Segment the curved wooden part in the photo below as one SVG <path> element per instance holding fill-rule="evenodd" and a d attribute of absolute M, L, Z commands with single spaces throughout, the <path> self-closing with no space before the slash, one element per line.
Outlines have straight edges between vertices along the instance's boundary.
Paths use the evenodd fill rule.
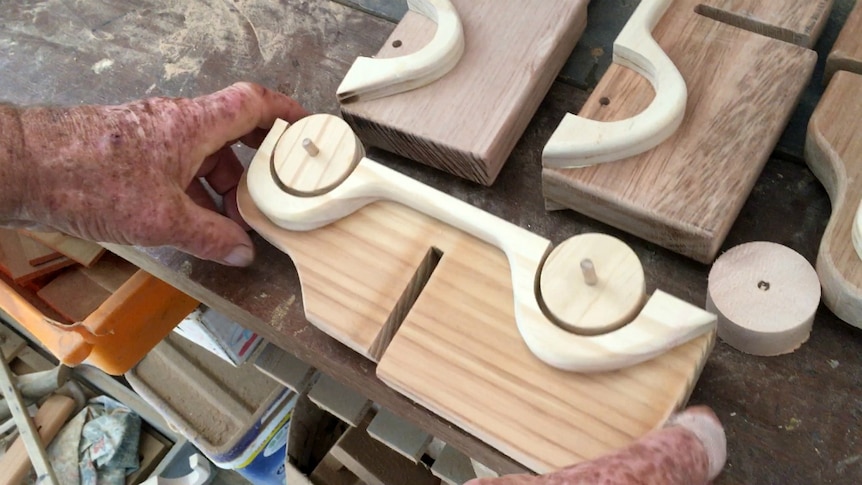
<path fill-rule="evenodd" d="M 714 329 L 715 317 L 701 309 L 661 292 L 656 292 L 634 320 L 620 329 L 599 336 L 581 336 L 566 331 L 547 318 L 540 307 L 537 286 L 542 264 L 552 247 L 548 240 L 385 167 L 367 158 L 362 159 L 348 178 L 331 192 L 315 197 L 296 197 L 282 191 L 272 177 L 269 165 L 270 154 L 288 123 L 278 120 L 249 167 L 246 177 L 247 189 L 255 206 L 279 227 L 295 231 L 307 231 L 319 228 L 345 217 L 375 201 L 388 200 L 404 205 L 463 231 L 502 250 L 508 260 L 511 272 L 516 322 L 525 343 L 538 358 L 552 366 L 567 370 L 586 372 L 613 370 L 642 362 Z"/>
<path fill-rule="evenodd" d="M 617 160 L 638 154 L 657 146 L 674 133 L 683 120 L 687 99 L 687 90 L 685 81 L 671 60 L 654 39 L 651 32 L 673 0 L 643 0 L 616 39 L 614 45 L 614 61 L 637 72 L 649 80 L 655 91 L 655 98 L 645 110 L 630 119 L 608 122 L 597 121 L 567 113 L 543 149 L 543 166 L 555 168 L 574 168 Z"/>
<path fill-rule="evenodd" d="M 12 288 L 4 282 L 0 281 L 0 308 L 13 319 L 20 323 L 62 363 L 69 366 L 74 366 L 83 362 L 92 351 L 93 345 L 87 341 L 71 327 L 67 327 L 60 323 L 50 319 Z"/>
<path fill-rule="evenodd" d="M 346 103 L 383 97 L 414 89 L 429 84 L 443 76 L 459 62 L 464 50 L 464 37 L 462 24 L 454 7 L 449 0 L 407 0 L 410 9 L 436 22 L 437 29 L 431 41 L 417 52 L 397 58 L 379 59 L 364 57 L 357 58 L 343 79 L 336 92 L 338 100 L 342 103 Z"/>
<path fill-rule="evenodd" d="M 832 203 L 832 212 L 819 248 L 816 266 L 823 290 L 823 300 L 834 314 L 851 325 L 862 327 L 862 227 L 862 211 L 859 206 L 862 199 L 862 137 L 858 136 L 862 128 L 862 75 L 839 70 L 833 77 L 825 91 L 809 122 L 805 146 L 805 157 L 808 165 L 826 189 Z"/>

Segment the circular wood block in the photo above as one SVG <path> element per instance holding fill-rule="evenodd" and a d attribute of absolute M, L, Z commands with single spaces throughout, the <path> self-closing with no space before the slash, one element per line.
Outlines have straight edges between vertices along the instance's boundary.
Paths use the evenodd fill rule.
<path fill-rule="evenodd" d="M 541 300 L 550 317 L 559 325 L 578 334 L 595 335 L 606 333 L 621 327 L 633 319 L 642 308 L 645 298 L 645 278 L 642 266 L 637 256 L 629 246 L 614 237 L 602 234 L 590 233 L 571 237 L 553 249 L 545 261 L 541 271 L 539 288 Z"/>
<path fill-rule="evenodd" d="M 350 127 L 341 118 L 326 114 L 315 114 L 302 119 L 290 126 L 279 138 L 271 158 L 271 167 L 273 175 L 281 188 L 291 195 L 302 197 L 309 197 L 323 194 L 335 188 L 347 178 L 364 155 L 364 148 Z"/>
<path fill-rule="evenodd" d="M 718 337 L 741 352 L 762 356 L 772 356 L 792 352 L 808 339 L 821 295 L 820 282 L 814 269 L 805 258 L 790 248 L 772 242 L 752 242 L 735 247 L 720 256 L 709 272 L 706 309 L 718 316 Z"/>

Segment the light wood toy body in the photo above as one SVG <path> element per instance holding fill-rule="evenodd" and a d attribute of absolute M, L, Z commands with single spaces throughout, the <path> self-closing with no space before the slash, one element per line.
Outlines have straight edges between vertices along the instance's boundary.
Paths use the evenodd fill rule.
<path fill-rule="evenodd" d="M 634 308 L 645 321 L 593 337 L 566 332 L 547 319 L 536 301 L 537 270 L 551 246 L 548 241 L 392 172 L 360 155 L 349 178 L 324 196 L 299 197 L 282 192 L 272 177 L 283 179 L 280 150 L 275 146 L 287 124 L 279 121 L 259 150 L 237 195 L 242 215 L 255 230 L 294 259 L 302 284 L 304 308 L 310 322 L 378 364 L 378 375 L 392 387 L 535 470 L 545 471 L 591 457 L 624 445 L 661 424 L 671 412 L 685 402 L 714 342 L 714 316 L 663 293 L 655 294 L 642 310 L 643 288 L 636 272 L 626 277 L 637 284 L 617 286 L 638 296 L 619 299 L 618 320 Z M 536 350 L 546 360 L 565 358 L 555 364 L 591 371 L 623 367 L 615 371 L 584 373 L 568 372 L 547 365 L 532 353 Z M 613 337 L 627 334 L 645 346 L 637 350 Z M 632 269 L 623 251 L 614 257 L 624 274 Z M 602 279 L 610 269 L 596 256 L 595 270 Z M 549 302 L 564 317 L 580 311 Z M 318 156 L 327 156 L 326 144 L 315 142 Z M 293 127 L 304 130 L 315 123 L 307 118 Z M 530 350 L 522 333 L 525 329 L 537 348 Z M 542 339 L 569 341 L 572 350 Z M 273 221 L 300 229 L 288 231 Z M 274 214 L 271 218 L 259 209 L 261 205 Z M 645 333 L 659 330 L 655 339 Z M 324 211 L 321 202 L 334 204 Z M 559 251 L 574 249 L 564 244 Z"/>
<path fill-rule="evenodd" d="M 862 219 L 860 204 L 862 197 L 862 101 L 862 75 L 839 70 L 834 74 L 809 122 L 805 148 L 805 154 L 808 165 L 828 191 L 833 209 L 819 249 L 816 267 L 823 289 L 823 298 L 829 308 L 841 319 L 857 327 L 862 327 Z"/>
<path fill-rule="evenodd" d="M 443 76 L 420 88 L 384 97 L 342 103 L 342 114 L 363 142 L 485 185 L 492 184 L 568 57 L 586 25 L 588 0 L 451 0 L 464 31 L 464 51 L 458 63 Z M 423 51 L 437 45 L 438 25 L 414 11 L 408 11 L 376 55 L 375 62 L 403 59 L 417 51 Z"/>
<path fill-rule="evenodd" d="M 807 45 L 819 33 L 832 1 L 783 0 L 755 2 L 728 0 L 673 0 L 654 28 L 651 35 L 683 77 L 688 92 L 681 124 L 664 141 L 641 153 L 614 161 L 576 168 L 555 168 L 564 162 L 545 155 L 543 174 L 543 192 L 549 209 L 569 208 L 707 264 L 713 260 L 756 181 L 812 73 L 816 60 L 815 51 L 761 35 L 760 31 L 785 34 Z M 612 64 L 577 116 L 622 127 L 618 133 L 650 112 L 663 92 L 656 94 L 648 79 L 622 65 Z M 655 128 L 662 137 L 667 134 L 657 128 L 674 126 L 673 117 L 664 116 Z M 776 26 L 776 30 L 760 29 L 766 22 Z M 697 13 L 708 12 L 717 21 Z M 635 144 L 632 148 L 638 150 L 649 146 Z M 571 140 L 577 141 L 578 133 L 570 133 Z M 646 40 L 647 34 L 640 30 L 639 38 Z"/>

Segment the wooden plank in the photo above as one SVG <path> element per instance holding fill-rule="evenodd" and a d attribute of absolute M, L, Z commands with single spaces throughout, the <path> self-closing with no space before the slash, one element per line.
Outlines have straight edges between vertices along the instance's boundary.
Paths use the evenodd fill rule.
<path fill-rule="evenodd" d="M 58 276 L 36 293 L 48 305 L 62 315 L 72 323 L 83 321 L 111 296 L 112 294 L 96 283 L 76 268 L 71 268 Z"/>
<path fill-rule="evenodd" d="M 359 426 L 371 408 L 371 402 L 357 393 L 342 385 L 328 376 L 322 375 L 307 394 L 309 399 L 322 409 L 354 427 Z"/>
<path fill-rule="evenodd" d="M 697 12 L 718 21 L 780 40 L 793 43 L 803 47 L 812 48 L 823 30 L 832 8 L 833 0 L 703 0 L 696 8 Z"/>
<path fill-rule="evenodd" d="M 24 255 L 25 255 L 28 263 L 35 266 L 44 263 L 57 259 L 63 256 L 62 254 L 48 247 L 29 237 L 19 233 L 19 237 Z"/>
<path fill-rule="evenodd" d="M 438 459 L 434 461 L 431 469 L 432 473 L 448 485 L 460 485 L 476 477 L 470 458 L 461 453 L 452 446 L 446 445 L 443 449 Z"/>
<path fill-rule="evenodd" d="M 70 258 L 60 258 L 35 266 L 28 263 L 17 232 L 9 229 L 0 229 L 0 269 L 17 284 L 21 285 L 40 277 L 59 270 L 75 263 Z"/>
<path fill-rule="evenodd" d="M 114 293 L 137 272 L 138 268 L 134 265 L 119 257 L 111 253 L 106 253 L 93 265 L 89 267 L 84 266 L 77 269 L 90 279 L 110 293 Z"/>
<path fill-rule="evenodd" d="M 342 114 L 365 144 L 379 147 L 486 185 L 492 184 L 581 34 L 586 22 L 586 0 L 530 0 L 526 2 L 478 2 L 467 0 L 454 0 L 454 4 L 464 26 L 466 47 L 463 56 L 455 68 L 440 79 L 422 88 L 388 97 L 342 105 Z M 417 50 L 426 44 L 436 28 L 433 22 L 414 12 L 408 12 L 376 55 L 380 58 L 397 57 Z"/>
<path fill-rule="evenodd" d="M 333 447 L 330 454 L 367 485 L 424 484 L 439 484 L 439 479 L 433 476 L 424 465 L 412 463 L 382 444 L 372 439 L 366 432 L 367 418 L 359 427 L 349 428 Z"/>
<path fill-rule="evenodd" d="M 335 321 L 318 320 L 323 311 L 343 301 L 344 288 L 385 296 L 380 301 L 396 301 L 410 279 L 409 273 L 394 281 L 385 270 L 393 259 L 420 262 L 429 247 L 438 248 L 443 257 L 398 329 L 378 365 L 376 374 L 393 388 L 533 470 L 548 471 L 621 447 L 660 425 L 688 397 L 715 339 L 711 333 L 647 362 L 615 372 L 585 375 L 561 371 L 542 363 L 527 349 L 515 324 L 511 275 L 503 252 L 449 226 L 397 204 L 380 202 L 365 207 L 356 213 L 310 233 L 285 231 L 276 227 L 257 210 L 245 189 L 238 192 L 238 203 L 245 219 L 261 234 L 292 257 L 302 279 L 306 310 L 325 331 L 336 330 L 339 339 L 356 349 L 358 343 L 349 341 L 350 324 L 370 317 L 358 308 L 344 309 Z M 361 331 L 386 332 L 385 314 L 372 325 L 361 326 Z M 333 238 L 325 248 L 309 236 Z M 354 337 L 361 342 L 374 341 L 374 334 Z M 316 273 L 326 274 L 326 278 L 305 278 Z M 360 287 L 344 283 L 362 280 Z M 368 234 L 374 234 L 373 243 L 367 243 Z"/>
<path fill-rule="evenodd" d="M 618 161 L 576 169 L 543 169 L 543 187 L 545 198 L 553 203 L 572 209 L 702 262 L 712 261 L 741 209 L 795 106 L 797 98 L 808 81 L 816 60 L 815 53 L 807 49 L 735 28 L 695 14 L 690 1 L 677 0 L 670 8 L 654 31 L 655 38 L 680 70 L 688 86 L 688 101 L 682 126 L 662 144 L 642 154 Z M 578 115 L 604 121 L 626 119 L 643 110 L 653 98 L 652 88 L 647 81 L 632 71 L 617 65 L 612 65 Z"/>
<path fill-rule="evenodd" d="M 268 343 L 253 364 L 262 372 L 298 394 L 304 394 L 308 389 L 313 381 L 316 370 L 289 353 L 273 345 Z"/>
<path fill-rule="evenodd" d="M 855 6 L 847 18 L 827 58 L 823 82 L 828 83 L 834 73 L 839 70 L 844 70 L 862 74 L 862 2 L 857 1 Z"/>
<path fill-rule="evenodd" d="M 382 443 L 414 463 L 419 463 L 423 455 L 434 437 L 424 431 L 410 424 L 385 409 L 381 409 L 374 417 L 369 424 L 367 430 L 370 436 Z"/>
<path fill-rule="evenodd" d="M 171 447 L 171 443 L 150 430 L 142 429 L 140 435 L 138 450 L 139 462 L 139 469 L 126 476 L 126 485 L 134 485 L 142 482 L 147 479 L 167 454 Z"/>
<path fill-rule="evenodd" d="M 76 262 L 85 266 L 92 266 L 101 256 L 105 250 L 103 247 L 96 243 L 69 236 L 56 232 L 46 232 L 24 231 L 24 234 L 57 251 Z"/>
<path fill-rule="evenodd" d="M 854 247 L 854 223 L 862 195 L 862 137 L 858 136 L 862 128 L 862 75 L 839 70 L 833 77 L 814 113 L 809 124 L 805 150 L 808 165 L 828 191 L 832 204 L 832 212 L 821 242 L 817 259 L 816 268 L 821 281 L 825 303 L 839 318 L 857 327 L 862 327 L 862 260 Z"/>
<path fill-rule="evenodd" d="M 363 485 L 359 478 L 350 470 L 330 454 L 327 454 L 315 468 L 309 477 L 312 483 L 316 485 Z"/>

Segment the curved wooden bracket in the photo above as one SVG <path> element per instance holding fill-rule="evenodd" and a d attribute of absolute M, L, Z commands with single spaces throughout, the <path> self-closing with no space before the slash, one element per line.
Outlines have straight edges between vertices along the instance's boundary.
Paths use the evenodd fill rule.
<path fill-rule="evenodd" d="M 373 202 L 383 200 L 399 203 L 465 232 L 500 249 L 507 257 L 511 273 L 516 323 L 525 343 L 538 358 L 550 365 L 561 369 L 583 372 L 607 371 L 640 363 L 714 329 L 715 317 L 703 310 L 659 291 L 655 292 L 637 316 L 622 328 L 600 335 L 588 336 L 575 334 L 563 329 L 546 316 L 539 301 L 538 283 L 544 261 L 551 248 L 550 241 L 366 158 L 362 158 L 345 180 L 331 191 L 314 197 L 298 197 L 286 193 L 273 178 L 270 166 L 270 156 L 288 123 L 278 120 L 249 167 L 246 177 L 247 189 L 255 206 L 277 226 L 294 231 L 307 231 L 316 229 L 343 218 Z M 337 131 L 331 135 L 332 140 L 344 139 L 344 134 Z M 577 323 L 567 322 L 569 327 L 578 328 Z M 317 146 L 324 146 L 325 142 L 317 141 Z"/>
<path fill-rule="evenodd" d="M 454 7 L 449 0 L 408 0 L 409 9 L 437 22 L 437 30 L 431 41 L 417 52 L 397 58 L 377 59 L 362 57 L 357 58 L 337 89 L 336 95 L 341 104 L 383 97 L 414 89 L 431 83 L 446 74 L 459 62 L 464 50 L 464 37 L 462 24 Z"/>
<path fill-rule="evenodd" d="M 616 39 L 614 45 L 614 61 L 637 72 L 649 80 L 655 91 L 655 98 L 646 109 L 634 117 L 624 120 L 605 122 L 593 120 L 567 113 L 545 146 L 543 153 L 543 166 L 553 168 L 574 168 L 617 160 L 638 154 L 657 146 L 677 130 L 683 119 L 687 100 L 687 90 L 685 82 L 673 63 L 652 36 L 651 32 L 671 4 L 671 0 L 643 0 Z"/>

